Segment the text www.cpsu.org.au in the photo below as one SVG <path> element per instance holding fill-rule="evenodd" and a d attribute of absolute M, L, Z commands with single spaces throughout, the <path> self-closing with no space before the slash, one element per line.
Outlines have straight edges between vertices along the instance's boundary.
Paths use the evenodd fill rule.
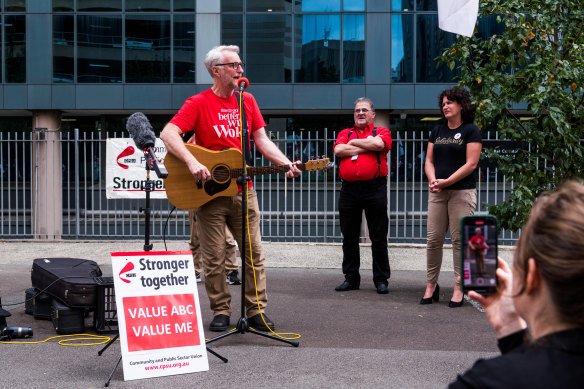
<path fill-rule="evenodd" d="M 152 366 L 145 366 L 145 370 L 162 370 L 170 368 L 179 368 L 189 366 L 189 362 L 181 362 L 183 363 L 163 364 Z"/>

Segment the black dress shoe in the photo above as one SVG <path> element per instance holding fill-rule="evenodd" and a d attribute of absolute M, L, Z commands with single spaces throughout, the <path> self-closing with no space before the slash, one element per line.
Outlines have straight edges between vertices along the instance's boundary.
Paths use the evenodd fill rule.
<path fill-rule="evenodd" d="M 346 281 L 345 281 L 334 289 L 337 291 L 342 291 L 357 290 L 359 289 L 359 285 L 351 284 L 350 282 Z"/>
<path fill-rule="evenodd" d="M 461 307 L 463 304 L 464 298 L 460 300 L 462 301 L 456 302 L 450 300 L 448 305 L 450 308 L 454 308 Z"/>
<path fill-rule="evenodd" d="M 423 298 L 419 301 L 421 305 L 432 304 L 434 300 L 435 301 L 438 302 L 439 300 L 439 294 L 440 288 L 438 284 L 437 284 L 435 289 L 431 297 L 427 298 Z"/>
<path fill-rule="evenodd" d="M 378 295 L 379 294 L 387 294 L 389 293 L 388 286 L 387 284 L 382 282 L 383 283 L 378 283 L 376 286 Z"/>
<path fill-rule="evenodd" d="M 222 314 L 218 314 L 220 315 L 215 316 L 209 326 L 210 331 L 219 332 L 221 332 L 226 331 L 230 323 L 230 319 L 229 316 Z"/>
<path fill-rule="evenodd" d="M 275 324 L 269 319 L 265 313 L 263 313 L 263 321 L 262 318 L 262 314 L 257 314 L 250 318 L 248 318 L 248 325 L 254 329 L 259 331 L 268 332 L 271 330 L 275 330 Z"/>

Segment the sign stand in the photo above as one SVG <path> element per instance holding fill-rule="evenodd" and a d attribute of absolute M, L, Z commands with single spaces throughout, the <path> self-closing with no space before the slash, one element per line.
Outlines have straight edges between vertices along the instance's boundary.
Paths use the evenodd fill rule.
<path fill-rule="evenodd" d="M 153 156 L 146 155 L 146 171 L 147 171 L 145 188 L 146 196 L 146 208 L 140 208 L 140 212 L 145 212 L 145 236 L 144 251 L 147 252 L 151 251 L 153 247 L 149 240 L 150 236 L 150 193 L 153 189 L 153 182 L 150 178 L 150 171 L 155 170 L 157 174 L 163 175 L 165 177 L 165 172 L 160 173 L 158 166 Z M 110 374 L 105 382 L 104 387 L 108 387 L 110 382 L 122 359 L 122 355 L 121 353 Z M 119 332 L 98 352 L 98 356 L 101 356 L 104 351 L 112 345 L 115 341 L 119 339 L 120 333 Z M 225 363 L 229 360 L 221 355 L 205 346 L 207 352 L 208 352 L 215 356 Z"/>

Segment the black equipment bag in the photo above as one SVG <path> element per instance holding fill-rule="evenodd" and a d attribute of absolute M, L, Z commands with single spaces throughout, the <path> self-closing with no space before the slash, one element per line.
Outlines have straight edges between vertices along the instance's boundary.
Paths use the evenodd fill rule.
<path fill-rule="evenodd" d="M 84 319 L 85 315 L 85 311 L 82 309 L 71 308 L 63 304 L 56 299 L 52 300 L 51 320 L 55 329 L 58 334 L 71 334 L 83 332 L 85 329 Z"/>
<path fill-rule="evenodd" d="M 31 273 L 32 287 L 43 291 L 58 299 L 67 306 L 77 308 L 94 308 L 96 304 L 96 297 L 97 287 L 94 278 L 102 275 L 101 270 L 95 261 L 85 259 L 73 258 L 38 258 L 33 261 Z"/>
<path fill-rule="evenodd" d="M 33 315 L 35 319 L 46 320 L 51 320 L 51 310 L 52 302 L 53 298 L 49 295 L 45 293 L 40 293 L 40 291 L 34 288 L 30 288 L 26 290 L 32 289 L 34 295 L 33 304 Z"/>
<path fill-rule="evenodd" d="M 34 298 L 36 294 L 34 288 L 27 288 L 25 291 L 25 313 L 31 315 L 33 315 L 34 311 Z"/>

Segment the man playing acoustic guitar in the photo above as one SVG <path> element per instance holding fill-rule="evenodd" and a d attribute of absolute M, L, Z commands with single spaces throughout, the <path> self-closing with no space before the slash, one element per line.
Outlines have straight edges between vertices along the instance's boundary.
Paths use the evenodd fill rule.
<path fill-rule="evenodd" d="M 475 235 L 471 237 L 468 243 L 469 249 L 471 253 L 475 256 L 475 260 L 477 268 L 477 273 L 482 276 L 486 275 L 485 274 L 485 269 L 484 256 L 485 252 L 489 247 L 486 243 L 485 238 L 480 227 L 476 227 L 475 230 Z"/>
<path fill-rule="evenodd" d="M 169 152 L 184 162 L 197 183 L 212 179 L 208 168 L 197 160 L 184 145 L 181 135 L 193 130 L 196 144 L 211 150 L 234 148 L 241 150 L 241 120 L 238 103 L 239 98 L 234 92 L 244 71 L 244 65 L 240 60 L 238 46 L 218 46 L 209 51 L 205 58 L 205 65 L 213 80 L 213 85 L 210 89 L 189 98 L 178 112 L 164 128 L 160 137 L 164 142 Z M 210 331 L 226 331 L 230 323 L 231 307 L 231 295 L 225 281 L 225 224 L 230 230 L 242 248 L 242 190 L 233 197 L 222 196 L 215 198 L 197 208 L 198 230 L 202 254 L 205 261 L 205 285 L 214 317 L 210 325 Z M 274 324 L 263 312 L 267 305 L 266 282 L 260 232 L 260 217 L 257 196 L 250 183 L 248 196 L 250 241 L 246 247 L 245 293 L 245 307 L 249 326 L 261 331 L 274 330 Z M 255 99 L 251 94 L 244 92 L 244 108 L 248 126 L 255 145 L 262 155 L 276 165 L 290 165 L 285 176 L 292 178 L 301 175 L 296 163 L 292 163 L 268 137 L 265 130 L 265 123 Z M 257 299 L 254 285 L 257 285 Z"/>

